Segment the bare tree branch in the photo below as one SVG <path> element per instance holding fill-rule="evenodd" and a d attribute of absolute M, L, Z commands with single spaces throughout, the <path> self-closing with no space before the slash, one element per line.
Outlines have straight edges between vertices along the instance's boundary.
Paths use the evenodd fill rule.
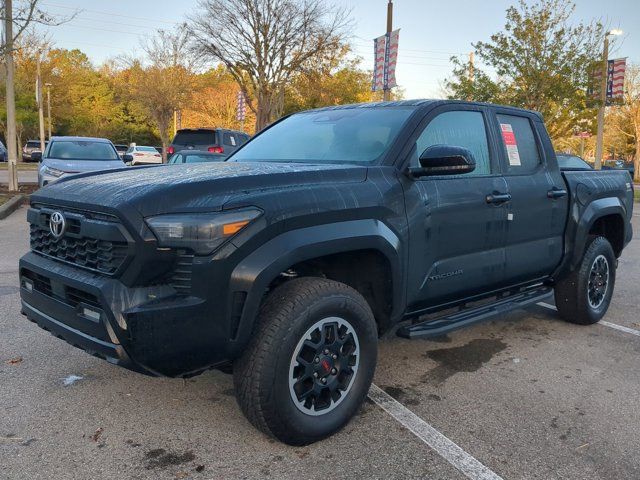
<path fill-rule="evenodd" d="M 237 82 L 245 95 L 249 108 L 257 114 L 256 129 L 259 130 L 274 120 L 281 110 L 283 90 L 292 77 L 304 69 L 305 64 L 313 59 L 324 55 L 346 36 L 350 23 L 348 10 L 342 7 L 333 7 L 324 0 L 199 0 L 197 12 L 189 18 L 189 28 L 192 35 L 191 50 L 199 57 L 205 60 L 222 63 Z"/>

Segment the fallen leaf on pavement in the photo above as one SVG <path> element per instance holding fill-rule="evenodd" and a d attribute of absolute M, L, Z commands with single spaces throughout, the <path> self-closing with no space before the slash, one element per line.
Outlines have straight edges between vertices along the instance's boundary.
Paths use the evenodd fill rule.
<path fill-rule="evenodd" d="M 95 442 L 97 442 L 99 439 L 103 432 L 103 428 L 101 427 L 99 427 L 94 433 L 90 438 Z"/>
<path fill-rule="evenodd" d="M 15 357 L 5 362 L 8 364 L 11 365 L 16 365 L 20 364 L 23 360 L 23 358 L 21 357 Z"/>

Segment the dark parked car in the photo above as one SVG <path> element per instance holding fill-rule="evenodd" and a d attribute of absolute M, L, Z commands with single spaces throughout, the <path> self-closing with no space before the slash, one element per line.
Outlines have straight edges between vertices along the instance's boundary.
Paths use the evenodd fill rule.
<path fill-rule="evenodd" d="M 632 237 L 633 188 L 625 171 L 561 171 L 540 114 L 515 108 L 466 102 L 425 100 L 373 103 L 326 108 L 289 115 L 265 129 L 225 162 L 178 168 L 171 165 L 78 175 L 32 193 L 28 213 L 32 250 L 21 258 L 19 268 L 22 313 L 56 336 L 110 362 L 152 375 L 191 376 L 212 367 L 232 368 L 237 399 L 241 409 L 257 428 L 288 444 L 309 444 L 338 431 L 358 410 L 368 392 L 376 368 L 378 336 L 400 324 L 397 333 L 405 338 L 436 337 L 555 295 L 559 315 L 568 322 L 584 325 L 596 323 L 606 314 L 612 298 L 619 257 Z"/>
<path fill-rule="evenodd" d="M 0 161 L 5 162 L 7 162 L 8 157 L 8 153 L 6 148 L 2 141 L 0 141 Z"/>
<path fill-rule="evenodd" d="M 183 150 L 172 155 L 168 162 L 170 164 L 198 163 L 217 162 L 222 162 L 227 159 L 227 155 L 218 153 L 197 151 L 193 150 Z"/>
<path fill-rule="evenodd" d="M 624 170 L 628 171 L 631 177 L 634 177 L 635 170 L 633 162 L 627 162 L 623 160 L 618 159 L 616 160 L 608 160 L 603 163 L 602 169 L 605 170 L 613 169 L 620 170 Z"/>
<path fill-rule="evenodd" d="M 50 143 L 45 150 L 44 154 L 38 151 L 33 151 L 33 157 L 41 161 L 38 173 L 38 182 L 41 187 L 58 181 L 65 177 L 87 172 L 94 172 L 111 169 L 125 167 L 123 159 L 119 156 L 112 143 L 108 140 L 103 138 L 81 137 L 61 137 L 52 137 Z M 130 162 L 131 158 L 125 155 L 125 160 Z"/>
<path fill-rule="evenodd" d="M 590 165 L 583 159 L 579 156 L 575 155 L 562 153 L 558 152 L 556 155 L 558 162 L 558 164 L 561 170 L 593 170 L 593 167 Z"/>
<path fill-rule="evenodd" d="M 232 154 L 241 146 L 249 140 L 249 135 L 242 132 L 217 128 L 200 128 L 196 129 L 182 129 L 178 130 L 171 144 L 168 148 L 168 154 L 171 155 L 178 151 L 189 149 L 219 153 L 223 153 L 228 156 Z"/>
<path fill-rule="evenodd" d="M 40 140 L 28 140 L 23 147 L 22 152 L 22 158 L 24 162 L 38 161 L 33 159 L 31 155 L 33 151 L 41 151 L 41 147 Z M 48 141 L 45 141 L 45 149 L 48 144 Z"/>

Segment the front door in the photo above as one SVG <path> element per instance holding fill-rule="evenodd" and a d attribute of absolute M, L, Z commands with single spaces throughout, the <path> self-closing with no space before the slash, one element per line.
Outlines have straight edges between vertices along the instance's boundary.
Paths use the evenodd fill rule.
<path fill-rule="evenodd" d="M 475 171 L 463 175 L 423 177 L 407 181 L 405 195 L 409 220 L 409 255 L 408 302 L 410 312 L 458 300 L 499 287 L 505 280 L 505 230 L 507 202 L 503 200 L 508 187 L 500 172 L 499 155 L 495 147 L 495 134 L 489 127 L 488 112 L 481 106 L 444 106 L 428 115 L 410 153 L 410 166 L 419 166 L 418 157 L 428 147 L 437 143 L 465 147 L 473 153 L 476 163 Z"/>

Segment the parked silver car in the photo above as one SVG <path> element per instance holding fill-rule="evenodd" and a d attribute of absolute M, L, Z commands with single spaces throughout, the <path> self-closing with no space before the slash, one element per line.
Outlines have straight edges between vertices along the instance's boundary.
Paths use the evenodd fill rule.
<path fill-rule="evenodd" d="M 85 137 L 61 137 L 52 137 L 44 153 L 33 152 L 32 157 L 41 162 L 38 172 L 38 181 L 40 188 L 65 176 L 92 171 L 97 171 L 125 167 L 125 160 L 130 162 L 131 158 L 120 158 L 113 144 L 108 139 Z"/>

